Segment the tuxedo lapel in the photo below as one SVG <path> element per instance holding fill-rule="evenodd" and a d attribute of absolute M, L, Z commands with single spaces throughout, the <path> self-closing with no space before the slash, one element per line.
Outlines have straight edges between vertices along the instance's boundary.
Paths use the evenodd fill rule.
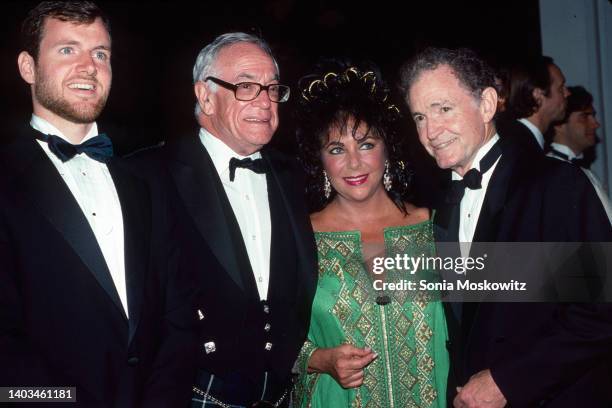
<path fill-rule="evenodd" d="M 483 203 L 474 234 L 473 242 L 493 242 L 497 241 L 497 234 L 499 230 L 502 211 L 510 193 L 509 191 L 512 187 L 512 175 L 515 162 L 512 149 L 507 148 L 504 140 L 500 139 L 500 145 L 503 153 L 491 177 Z"/>
<path fill-rule="evenodd" d="M 505 205 L 515 187 L 515 181 L 512 177 L 516 163 L 516 145 L 507 139 L 502 138 L 499 142 L 503 153 L 492 174 L 483 203 L 475 231 L 470 254 L 473 257 L 485 254 L 494 254 L 497 247 L 491 247 L 486 243 L 497 242 Z M 463 309 L 462 326 L 467 345 L 471 344 L 470 340 L 474 323 L 477 319 L 480 312 L 481 303 L 466 303 Z"/>
<path fill-rule="evenodd" d="M 434 215 L 434 237 L 436 242 L 458 242 L 459 218 L 460 218 L 459 209 L 459 205 L 444 204 L 438 208 Z"/>
<path fill-rule="evenodd" d="M 271 226 L 270 267 L 269 284 L 267 298 L 272 304 L 288 304 L 296 302 L 297 274 L 292 272 L 297 270 L 297 262 L 298 258 L 297 253 L 293 230 L 290 224 L 287 208 L 280 193 L 280 187 L 276 178 L 271 171 L 266 174 Z"/>
<path fill-rule="evenodd" d="M 133 339 L 142 313 L 143 294 L 145 283 L 145 277 L 150 260 L 148 256 L 150 244 L 151 230 L 151 217 L 150 196 L 144 185 L 112 161 L 108 166 L 120 201 L 123 221 L 126 286 L 128 297 L 129 323 L 129 343 Z"/>
<path fill-rule="evenodd" d="M 122 315 L 126 317 L 123 307 L 102 253 L 92 230 L 80 207 L 67 186 L 52 163 L 35 141 L 33 135 L 29 138 L 24 136 L 18 143 L 16 159 L 20 161 L 21 173 L 21 184 L 23 188 L 24 195 L 57 230 L 78 256 L 110 298 Z"/>
<path fill-rule="evenodd" d="M 220 180 L 213 163 L 205 148 L 201 145 L 196 137 L 182 139 L 169 147 L 170 151 L 169 171 L 188 212 L 200 233 L 208 244 L 211 250 L 232 279 L 245 292 L 246 286 L 239 265 L 237 248 L 245 248 L 243 243 L 241 237 L 233 237 L 229 222 L 222 205 L 230 205 L 224 192 Z M 244 249 L 242 256 L 246 256 L 246 249 Z M 239 238 L 239 242 L 234 242 Z"/>
<path fill-rule="evenodd" d="M 434 238 L 436 242 L 458 242 L 459 220 L 460 215 L 459 213 L 460 209 L 459 205 L 448 203 L 447 199 L 451 186 L 452 172 L 448 169 L 444 170 L 445 180 L 440 187 L 442 194 L 438 195 L 434 214 L 432 214 L 434 229 Z"/>

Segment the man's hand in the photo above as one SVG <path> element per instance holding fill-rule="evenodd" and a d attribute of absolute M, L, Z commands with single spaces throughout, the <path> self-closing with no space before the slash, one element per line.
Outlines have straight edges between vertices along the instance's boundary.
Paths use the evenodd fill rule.
<path fill-rule="evenodd" d="M 309 361 L 309 367 L 312 371 L 329 373 L 343 388 L 354 388 L 362 385 L 364 376 L 364 367 L 371 363 L 377 356 L 369 347 L 362 349 L 348 344 L 344 344 L 337 347 L 325 349 L 317 349 L 312 355 Z"/>
<path fill-rule="evenodd" d="M 507 402 L 491 375 L 491 371 L 487 369 L 472 376 L 465 386 L 457 388 L 458 394 L 455 398 L 453 404 L 455 408 L 501 408 L 505 406 Z"/>

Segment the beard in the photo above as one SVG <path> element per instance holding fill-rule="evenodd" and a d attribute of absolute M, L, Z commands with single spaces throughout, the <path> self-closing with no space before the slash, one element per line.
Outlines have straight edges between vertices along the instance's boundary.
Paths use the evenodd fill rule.
<path fill-rule="evenodd" d="M 47 78 L 43 72 L 37 71 L 37 80 L 34 87 L 34 94 L 36 99 L 43 107 L 57 115 L 71 122 L 81 124 L 86 124 L 94 122 L 103 110 L 108 96 L 108 92 L 104 94 L 94 103 L 90 101 L 70 102 L 54 87 L 54 83 Z"/>

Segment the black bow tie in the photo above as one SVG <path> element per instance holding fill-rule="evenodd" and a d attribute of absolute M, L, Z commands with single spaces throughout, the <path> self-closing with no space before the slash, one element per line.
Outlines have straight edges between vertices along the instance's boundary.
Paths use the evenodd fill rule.
<path fill-rule="evenodd" d="M 493 165 L 501 155 L 502 152 L 498 142 L 496 142 L 479 163 L 480 171 L 474 168 L 467 171 L 461 180 L 454 180 L 452 181 L 446 197 L 446 202 L 450 204 L 459 204 L 465 193 L 465 188 L 476 190 L 482 188 L 482 177 Z"/>
<path fill-rule="evenodd" d="M 248 169 L 254 172 L 260 174 L 268 172 L 268 165 L 263 159 L 259 158 L 254 160 L 250 158 L 247 158 L 240 160 L 236 158 L 231 158 L 229 163 L 230 179 L 233 182 L 235 178 L 235 172 L 237 167 Z"/>
<path fill-rule="evenodd" d="M 94 160 L 105 163 L 113 156 L 113 147 L 112 142 L 106 134 L 100 134 L 78 145 L 74 145 L 59 137 L 54 135 L 46 135 L 39 133 L 38 138 L 48 144 L 49 150 L 63 162 L 67 161 L 74 157 L 76 154 L 83 153 Z"/>
<path fill-rule="evenodd" d="M 551 147 L 550 149 L 550 153 L 564 160 L 572 163 L 581 167 L 586 167 L 585 159 L 583 158 L 579 158 L 575 157 L 571 159 L 570 159 L 568 155 L 557 150 Z"/>

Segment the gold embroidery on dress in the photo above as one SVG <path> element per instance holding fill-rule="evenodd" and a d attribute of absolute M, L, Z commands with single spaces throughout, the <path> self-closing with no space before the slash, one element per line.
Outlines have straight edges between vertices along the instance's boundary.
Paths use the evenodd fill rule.
<path fill-rule="evenodd" d="M 390 304 L 380 306 L 374 302 L 371 276 L 365 266 L 362 256 L 361 236 L 358 232 L 315 233 L 319 255 L 319 277 L 329 274 L 338 278 L 340 284 L 335 303 L 330 311 L 338 320 L 345 336 L 345 342 L 360 347 L 369 346 L 380 355 L 365 370 L 364 382 L 352 402 L 352 407 L 430 407 L 437 399 L 433 376 L 434 362 L 431 356 L 433 331 L 427 321 L 430 298 L 424 293 L 410 294 L 405 291 L 393 291 Z M 430 222 L 410 227 L 389 228 L 385 230 L 385 255 L 390 257 L 396 254 L 406 254 L 410 256 L 433 255 L 433 235 Z M 386 320 L 387 349 L 384 346 L 382 317 Z M 395 277 L 406 271 L 392 271 Z M 392 390 L 392 401 L 389 401 L 388 390 Z M 315 386 L 312 380 L 309 388 Z"/>

